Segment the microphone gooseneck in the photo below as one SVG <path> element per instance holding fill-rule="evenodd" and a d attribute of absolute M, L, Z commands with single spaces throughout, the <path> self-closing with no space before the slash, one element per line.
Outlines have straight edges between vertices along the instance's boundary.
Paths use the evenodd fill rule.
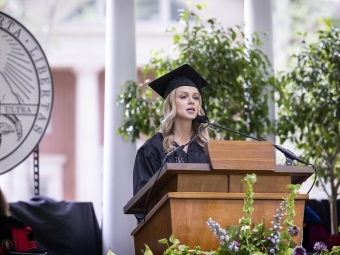
<path fill-rule="evenodd" d="M 254 140 L 261 141 L 265 141 L 258 138 L 254 137 L 253 137 L 249 135 L 233 130 L 225 127 L 220 126 L 216 124 L 209 122 L 208 118 L 206 116 L 198 115 L 197 116 L 195 119 L 198 123 L 208 123 L 213 126 L 235 133 L 242 136 L 250 138 Z"/>
<path fill-rule="evenodd" d="M 286 158 L 294 160 L 294 159 L 301 163 L 306 164 L 304 165 L 308 165 L 308 163 L 307 163 L 297 156 L 292 152 L 289 150 L 282 147 L 278 145 L 273 145 L 276 149 L 283 153 L 286 157 Z"/>
<path fill-rule="evenodd" d="M 161 170 L 165 163 L 168 158 L 178 152 L 184 149 L 184 147 L 188 145 L 198 138 L 197 137 L 212 123 L 207 123 L 207 124 L 189 140 L 186 144 L 178 146 L 165 155 L 165 156 L 163 160 L 159 169 L 158 168 L 158 173 L 156 178 L 153 184 L 149 190 L 148 193 L 147 197 L 145 201 L 144 210 L 144 215 L 142 220 L 140 221 L 145 221 L 147 204 L 151 191 L 158 179 L 160 175 Z M 202 123 L 204 122 L 199 122 Z"/>
<path fill-rule="evenodd" d="M 164 161 L 165 163 L 165 160 L 174 154 L 184 149 L 184 148 L 187 144 L 183 145 L 177 147 L 172 150 L 167 154 L 166 155 L 163 160 L 162 163 L 162 165 Z"/>

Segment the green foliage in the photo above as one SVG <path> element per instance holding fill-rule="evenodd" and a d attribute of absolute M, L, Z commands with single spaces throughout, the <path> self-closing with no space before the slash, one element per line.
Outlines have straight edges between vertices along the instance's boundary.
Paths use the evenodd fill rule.
<path fill-rule="evenodd" d="M 285 200 L 285 205 L 287 218 L 285 219 L 284 224 L 288 227 L 294 227 L 294 218 L 296 214 L 295 212 L 294 205 L 294 199 L 300 188 L 300 185 L 298 184 L 294 185 L 292 184 L 288 184 L 286 187 L 290 190 L 290 194 L 289 195 Z"/>
<path fill-rule="evenodd" d="M 144 253 L 142 254 L 147 255 L 153 255 L 153 254 L 150 248 L 145 244 L 145 248 L 146 248 Z"/>
<path fill-rule="evenodd" d="M 246 214 L 239 220 L 240 225 L 241 223 L 239 236 L 235 241 L 242 243 L 239 249 L 239 253 L 242 254 L 245 252 L 251 254 L 256 252 L 260 252 L 263 246 L 264 232 L 264 222 L 262 221 L 254 226 L 255 227 L 251 230 L 252 223 L 251 216 L 254 210 L 253 205 L 254 201 L 253 196 L 254 198 L 253 186 L 257 179 L 255 174 L 249 175 L 247 174 L 245 178 L 240 182 L 243 182 L 246 187 L 246 191 L 244 201 L 243 212 Z M 229 234 L 229 230 L 227 233 Z"/>
<path fill-rule="evenodd" d="M 304 44 L 300 53 L 292 56 L 292 60 L 294 64 L 289 72 L 283 73 L 279 79 L 283 90 L 278 103 L 279 106 L 277 127 L 276 131 L 282 142 L 288 140 L 295 143 L 299 149 L 303 152 L 303 157 L 308 161 L 316 165 L 318 172 L 318 183 L 323 186 L 332 203 L 339 194 L 338 190 L 340 185 L 340 87 L 340 30 L 336 28 L 332 27 L 330 19 L 323 22 L 325 28 L 318 31 L 318 41 L 309 45 Z M 331 186 L 331 194 L 325 189 L 325 185 L 328 181 Z M 337 222 L 333 222 L 335 230 L 338 226 Z"/>
<path fill-rule="evenodd" d="M 255 173 L 251 175 L 246 175 L 246 177 L 240 182 L 243 182 L 247 188 L 244 200 L 243 212 L 246 214 L 241 218 L 239 223 L 246 226 L 250 226 L 252 222 L 250 217 L 254 209 L 253 206 L 254 201 L 253 199 L 254 193 L 252 188 L 254 183 L 257 181 Z"/>
<path fill-rule="evenodd" d="M 285 231 L 282 232 L 280 236 L 280 240 L 279 247 L 283 252 L 286 252 L 290 250 L 290 248 L 295 246 L 296 245 L 292 243 L 291 239 L 291 235 L 288 231 L 289 228 L 293 228 L 295 226 L 294 223 L 294 218 L 296 214 L 295 212 L 294 205 L 294 200 L 297 193 L 300 188 L 299 184 L 295 185 L 289 184 L 286 186 L 290 191 L 290 193 L 288 197 L 284 199 L 285 213 L 287 217 L 283 223 L 286 227 Z"/>
<path fill-rule="evenodd" d="M 332 250 L 331 252 L 333 253 L 328 252 L 324 252 L 320 254 L 325 255 L 331 254 L 329 255 L 335 255 L 340 254 L 340 246 L 334 246 L 333 245 Z"/>
<path fill-rule="evenodd" d="M 145 84 L 138 84 L 133 81 L 128 81 L 123 84 L 124 93 L 120 94 L 118 99 L 118 103 L 124 105 L 125 108 L 124 115 L 125 120 L 123 124 L 117 131 L 118 134 L 123 135 L 127 141 L 131 136 L 133 141 L 137 138 L 139 138 L 141 134 L 150 134 L 155 133 L 156 129 L 160 124 L 161 107 L 162 103 L 161 100 L 152 100 L 152 91 L 149 89 L 145 90 Z"/>
<path fill-rule="evenodd" d="M 168 29 L 168 33 L 173 33 L 173 41 L 171 49 L 167 51 L 163 50 L 154 51 L 149 64 L 145 67 L 144 74 L 154 69 L 156 78 L 184 64 L 188 63 L 206 79 L 210 86 L 203 89 L 203 97 L 210 120 L 220 124 L 244 133 L 251 133 L 260 137 L 267 132 L 270 125 L 268 117 L 267 94 L 263 92 L 265 88 L 275 86 L 274 78 L 269 75 L 270 67 L 267 57 L 260 50 L 261 43 L 256 33 L 250 38 L 246 39 L 241 27 L 224 29 L 215 19 L 202 20 L 192 11 L 188 9 L 180 13 L 180 22 L 185 27 L 178 33 L 175 28 Z M 117 131 L 126 137 L 130 137 L 134 140 L 139 137 L 140 133 L 151 135 L 159 124 L 162 116 L 160 109 L 163 100 L 159 97 L 155 99 L 150 88 L 143 87 L 148 81 L 142 85 L 138 85 L 134 82 L 129 81 L 125 85 L 127 91 L 119 96 L 119 103 L 126 108 L 124 115 L 125 119 L 124 125 Z M 227 132 L 223 135 L 225 139 L 245 139 Z M 201 4 L 197 9 L 202 9 Z"/>
<path fill-rule="evenodd" d="M 109 255 L 116 255 L 109 249 L 108 253 L 106 254 Z"/>
<path fill-rule="evenodd" d="M 158 241 L 159 243 L 167 245 L 168 248 L 165 250 L 163 254 L 166 255 L 191 255 L 189 254 L 196 255 L 201 255 L 199 254 L 206 255 L 213 255 L 216 253 L 214 252 L 207 252 L 201 251 L 200 247 L 198 246 L 194 247 L 194 249 L 189 249 L 189 247 L 185 245 L 181 245 L 179 240 L 177 239 L 172 235 L 169 238 L 169 240 L 165 238 Z M 147 253 L 149 254 L 144 253 L 144 255 L 152 255 L 152 253 Z M 170 241 L 171 245 L 169 245 L 169 243 Z"/>

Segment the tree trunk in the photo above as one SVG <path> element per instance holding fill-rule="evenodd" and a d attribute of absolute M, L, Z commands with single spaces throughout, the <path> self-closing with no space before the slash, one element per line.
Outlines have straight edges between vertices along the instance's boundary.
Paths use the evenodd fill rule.
<path fill-rule="evenodd" d="M 331 234 L 337 234 L 338 232 L 337 230 L 338 228 L 337 208 L 337 200 L 336 196 L 333 196 L 329 198 L 330 208 L 331 226 Z"/>

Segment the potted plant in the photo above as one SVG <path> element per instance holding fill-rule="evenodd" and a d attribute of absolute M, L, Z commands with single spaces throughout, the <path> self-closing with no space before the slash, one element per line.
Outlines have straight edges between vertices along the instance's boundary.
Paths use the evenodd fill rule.
<path fill-rule="evenodd" d="M 208 219 L 207 224 L 211 231 L 218 239 L 220 243 L 216 250 L 210 251 L 201 251 L 199 246 L 192 248 L 180 243 L 180 241 L 171 235 L 169 239 L 162 239 L 157 242 L 167 245 L 163 255 L 187 255 L 191 254 L 218 255 L 270 255 L 274 254 L 279 255 L 306 255 L 305 249 L 301 246 L 296 244 L 292 241 L 292 237 L 299 235 L 300 228 L 294 225 L 294 218 L 295 214 L 294 205 L 294 199 L 301 185 L 296 185 L 288 184 L 287 187 L 290 191 L 289 196 L 283 199 L 273 216 L 272 226 L 267 231 L 264 225 L 264 220 L 255 224 L 252 221 L 251 216 L 254 209 L 253 207 L 254 199 L 253 185 L 256 181 L 256 174 L 246 176 L 242 182 L 246 185 L 246 190 L 243 209 L 244 214 L 239 221 L 239 225 L 235 226 L 228 226 L 225 228 L 221 228 L 220 224 L 216 222 L 212 219 Z M 332 251 L 328 251 L 324 243 L 318 241 L 314 246 L 315 254 L 328 255 L 336 255 L 340 254 L 340 246 L 333 246 Z M 146 249 L 140 253 L 146 255 L 150 255 L 154 254 L 146 244 Z"/>

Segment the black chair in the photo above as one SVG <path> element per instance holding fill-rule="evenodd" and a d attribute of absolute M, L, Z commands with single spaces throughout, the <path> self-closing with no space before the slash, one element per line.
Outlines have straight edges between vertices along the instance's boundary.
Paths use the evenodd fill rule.
<path fill-rule="evenodd" d="M 102 255 L 102 244 L 101 231 L 96 217 L 94 211 L 92 203 L 86 202 L 78 202 L 56 201 L 50 198 L 41 195 L 33 197 L 30 201 L 19 201 L 15 203 L 10 203 L 11 215 L 31 228 L 32 228 L 37 246 L 40 250 L 47 249 L 49 255 L 76 255 L 81 254 Z"/>

